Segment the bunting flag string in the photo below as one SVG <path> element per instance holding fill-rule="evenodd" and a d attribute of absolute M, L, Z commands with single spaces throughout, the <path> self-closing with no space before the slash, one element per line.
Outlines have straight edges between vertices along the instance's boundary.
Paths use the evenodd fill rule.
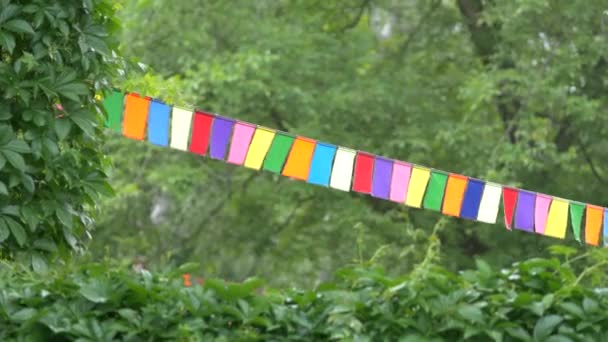
<path fill-rule="evenodd" d="M 598 247 L 603 238 L 603 245 L 608 247 L 608 209 L 502 185 L 409 163 L 326 143 L 206 112 L 196 111 L 169 105 L 159 100 L 141 96 L 135 93 L 124 93 L 115 90 L 103 98 L 103 106 L 107 115 L 105 125 L 110 130 L 136 140 L 146 140 L 152 144 L 189 152 L 255 170 L 262 170 L 321 186 L 344 191 L 352 191 L 417 208 L 425 208 L 451 216 L 492 224 L 497 222 L 501 201 L 505 228 L 514 229 L 562 239 L 566 237 L 568 225 L 572 227 L 572 234 L 577 241 Z"/>

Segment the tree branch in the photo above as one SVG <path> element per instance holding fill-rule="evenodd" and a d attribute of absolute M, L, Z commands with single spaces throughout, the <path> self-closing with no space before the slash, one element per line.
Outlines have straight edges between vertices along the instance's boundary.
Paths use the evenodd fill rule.
<path fill-rule="evenodd" d="M 359 9 L 357 14 L 353 20 L 349 23 L 340 29 L 340 31 L 344 32 L 353 28 L 357 26 L 357 25 L 360 21 L 366 9 L 368 9 L 369 5 L 371 4 L 371 0 L 363 0 L 361 4 L 358 7 Z"/>

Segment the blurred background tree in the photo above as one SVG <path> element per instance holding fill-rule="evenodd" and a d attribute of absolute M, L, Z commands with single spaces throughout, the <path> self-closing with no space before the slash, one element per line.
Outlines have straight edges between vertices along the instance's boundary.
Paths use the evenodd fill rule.
<path fill-rule="evenodd" d="M 123 89 L 160 97 L 172 103 L 190 106 L 333 143 L 457 173 L 605 206 L 608 161 L 607 124 L 607 69 L 608 7 L 604 0 L 551 0 L 501 1 L 480 0 L 236 1 L 204 0 L 122 0 L 120 14 L 124 25 L 120 39 L 125 57 L 141 62 L 143 71 L 116 82 Z M 392 273 L 405 272 L 424 258 L 427 244 L 442 243 L 435 256 L 444 266 L 455 270 L 471 266 L 476 256 L 497 267 L 545 253 L 545 246 L 559 241 L 452 218 L 354 194 L 316 187 L 264 172 L 256 172 L 180 152 L 131 141 L 110 134 L 105 148 L 115 162 L 111 176 L 118 195 L 104 204 L 91 250 L 98 255 L 141 260 L 152 270 L 192 261 L 201 262 L 200 275 L 239 280 L 254 274 L 269 280 L 272 285 L 310 285 L 326 278 L 336 268 L 354 260 L 374 258 Z"/>

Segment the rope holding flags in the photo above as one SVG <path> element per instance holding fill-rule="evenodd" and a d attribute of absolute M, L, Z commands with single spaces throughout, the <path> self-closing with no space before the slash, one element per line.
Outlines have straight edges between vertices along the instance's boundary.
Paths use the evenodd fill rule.
<path fill-rule="evenodd" d="M 599 246 L 603 235 L 603 245 L 608 246 L 608 208 L 573 201 L 484 181 L 461 175 L 446 172 L 322 142 L 202 111 L 194 111 L 166 104 L 161 101 L 136 94 L 114 91 L 103 98 L 103 106 L 107 114 L 106 125 L 110 130 L 136 140 L 147 140 L 152 144 L 189 152 L 253 169 L 271 172 L 312 184 L 344 191 L 353 191 L 416 208 L 422 208 L 440 212 L 446 215 L 492 224 L 496 223 L 502 202 L 504 225 L 509 230 L 514 229 L 562 239 L 566 237 L 569 222 L 576 240 L 594 246 Z"/>

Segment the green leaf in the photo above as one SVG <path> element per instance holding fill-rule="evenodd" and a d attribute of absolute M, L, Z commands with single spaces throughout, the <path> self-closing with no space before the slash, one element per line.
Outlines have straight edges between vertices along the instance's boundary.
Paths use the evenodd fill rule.
<path fill-rule="evenodd" d="M 19 13 L 20 8 L 21 7 L 14 4 L 10 4 L 3 3 L 2 11 L 0 13 L 0 24 L 12 18 L 13 17 L 18 13 Z"/>
<path fill-rule="evenodd" d="M 13 19 L 2 24 L 2 26 L 8 30 L 13 32 L 20 33 L 35 34 L 35 32 L 29 23 L 21 19 Z"/>
<path fill-rule="evenodd" d="M 582 318 L 584 315 L 583 309 L 578 305 L 574 303 L 570 302 L 563 302 L 565 303 L 560 303 L 559 306 L 561 308 L 565 311 L 571 314 L 577 318 Z"/>
<path fill-rule="evenodd" d="M 518 328 L 507 328 L 506 331 L 509 335 L 518 339 L 522 341 L 528 341 L 532 340 L 531 336 L 529 334 L 525 329 L 521 327 L 516 327 Z"/>
<path fill-rule="evenodd" d="M 107 286 L 98 279 L 93 279 L 88 283 L 86 283 L 80 286 L 79 293 L 84 297 L 90 301 L 96 303 L 103 303 L 107 301 L 109 297 L 109 290 Z"/>
<path fill-rule="evenodd" d="M 69 212 L 69 211 L 64 208 L 57 208 L 55 211 L 56 215 L 61 223 L 65 226 L 71 229 L 73 225 L 73 220 L 72 216 Z"/>
<path fill-rule="evenodd" d="M 9 143 L 10 141 L 14 139 L 15 135 L 11 127 L 5 124 L 1 125 L 0 126 L 0 146 L 2 146 Z"/>
<path fill-rule="evenodd" d="M 80 100 L 78 98 L 79 95 L 84 95 L 88 94 L 88 87 L 83 83 L 75 82 L 71 82 L 73 83 L 68 83 L 57 86 L 54 90 L 61 95 L 72 100 L 76 101 Z"/>
<path fill-rule="evenodd" d="M 1 153 L 0 156 L 0 169 L 1 171 L 4 167 L 6 163 L 6 159 Z"/>
<path fill-rule="evenodd" d="M 30 207 L 26 205 L 23 205 L 20 210 L 23 221 L 27 223 L 30 228 L 31 231 L 34 231 L 37 226 L 39 222 L 39 219 L 35 211 Z"/>
<path fill-rule="evenodd" d="M 483 312 L 477 307 L 473 305 L 465 304 L 463 304 L 459 306 L 458 311 L 459 315 L 466 319 L 474 322 L 481 323 L 483 322 Z"/>
<path fill-rule="evenodd" d="M 8 225 L 11 232 L 13 236 L 17 242 L 19 246 L 23 247 L 25 245 L 27 238 L 26 232 L 21 224 L 13 219 L 7 216 L 4 219 Z"/>
<path fill-rule="evenodd" d="M 3 195 L 8 195 L 8 190 L 6 186 L 3 182 L 0 181 L 0 194 Z"/>
<path fill-rule="evenodd" d="M 544 340 L 544 342 L 572 342 L 574 341 L 570 338 L 566 336 L 562 335 L 553 335 Z"/>
<path fill-rule="evenodd" d="M 78 246 L 77 245 L 78 243 L 76 238 L 70 231 L 67 227 L 64 227 L 63 231 L 64 239 L 73 250 L 76 250 Z"/>
<path fill-rule="evenodd" d="M 0 242 L 2 242 L 6 240 L 10 235 L 10 231 L 7 223 L 6 222 L 3 217 L 0 217 Z"/>
<path fill-rule="evenodd" d="M 23 158 L 20 154 L 10 150 L 2 150 L 2 153 L 8 162 L 14 167 L 19 170 L 24 171 L 25 171 L 26 167 L 26 166 L 25 162 Z"/>
<path fill-rule="evenodd" d="M 94 129 L 92 121 L 86 118 L 78 116 L 71 116 L 70 118 L 78 127 L 84 131 L 86 135 L 93 136 L 94 134 Z"/>
<path fill-rule="evenodd" d="M 11 55 L 16 45 L 15 39 L 13 35 L 7 32 L 0 32 L 0 43 L 4 49 L 6 49 Z"/>
<path fill-rule="evenodd" d="M 550 335 L 557 326 L 557 325 L 563 321 L 562 317 L 558 315 L 550 315 L 542 317 L 538 320 L 534 328 L 534 337 L 537 341 L 541 341 Z"/>
<path fill-rule="evenodd" d="M 31 258 L 31 262 L 32 268 L 36 273 L 47 273 L 48 271 L 48 266 L 45 259 L 38 253 L 33 253 Z"/>
<path fill-rule="evenodd" d="M 87 34 L 86 39 L 86 40 L 90 47 L 92 47 L 95 51 L 99 53 L 107 56 L 111 54 L 110 50 L 104 40 L 94 36 L 88 35 Z"/>
<path fill-rule="evenodd" d="M 22 183 L 25 188 L 29 193 L 33 193 L 35 190 L 35 185 L 34 181 L 31 176 L 27 175 L 29 174 L 22 173 L 21 177 Z"/>
<path fill-rule="evenodd" d="M 17 217 L 19 217 L 19 207 L 14 205 L 3 206 L 1 212 L 4 214 L 11 215 Z"/>
<path fill-rule="evenodd" d="M 599 306 L 598 302 L 590 298 L 586 297 L 585 297 L 583 301 L 583 308 L 586 313 L 594 313 L 598 311 L 599 310 Z"/>
<path fill-rule="evenodd" d="M 43 137 L 44 146 L 48 152 L 52 155 L 55 155 L 59 153 L 59 148 L 56 142 L 53 140 L 49 138 L 45 137 L 44 139 Z"/>
<path fill-rule="evenodd" d="M 46 238 L 36 240 L 33 244 L 34 248 L 52 253 L 57 251 L 57 246 L 54 241 L 50 240 Z"/>
<path fill-rule="evenodd" d="M 11 315 L 11 319 L 16 321 L 21 322 L 27 321 L 34 317 L 37 313 L 37 310 L 32 308 L 25 308 L 16 312 Z"/>
<path fill-rule="evenodd" d="M 12 151 L 19 153 L 28 153 L 30 152 L 30 148 L 26 142 L 20 139 L 14 139 L 4 146 L 3 145 L 3 149 L 9 150 Z"/>
<path fill-rule="evenodd" d="M 139 326 L 140 324 L 140 319 L 138 314 L 135 310 L 127 308 L 123 308 L 118 310 L 119 315 L 135 326 Z"/>
<path fill-rule="evenodd" d="M 65 139 L 68 135 L 70 131 L 72 126 L 72 122 L 66 118 L 62 118 L 55 121 L 55 131 L 59 139 L 61 140 Z"/>

